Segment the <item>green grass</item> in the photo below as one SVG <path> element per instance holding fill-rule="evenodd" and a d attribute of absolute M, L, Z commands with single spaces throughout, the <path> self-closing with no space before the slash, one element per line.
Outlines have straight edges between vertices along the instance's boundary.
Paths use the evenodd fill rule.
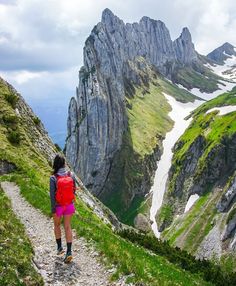
<path fill-rule="evenodd" d="M 196 221 L 199 215 L 199 214 L 204 207 L 208 200 L 210 195 L 210 193 L 208 193 L 198 199 L 191 209 L 186 215 L 184 219 L 185 220 L 180 220 L 181 224 L 179 225 L 174 225 L 174 227 L 170 227 L 170 228 L 165 230 L 164 234 L 164 238 L 168 240 L 169 240 L 170 244 L 172 244 L 173 245 L 177 238 L 182 235 L 184 231 L 189 229 L 189 228 L 195 220 Z"/>
<path fill-rule="evenodd" d="M 226 223 L 228 224 L 230 221 L 230 220 L 234 219 L 233 218 L 236 214 L 236 207 L 233 207 L 235 208 L 231 208 L 233 209 L 229 212 Z"/>
<path fill-rule="evenodd" d="M 168 117 L 168 114 L 171 110 L 171 108 L 163 94 L 161 93 L 161 89 L 153 85 L 151 85 L 148 93 L 143 95 L 141 89 L 136 89 L 136 93 L 133 99 L 126 99 L 131 107 L 127 109 L 128 119 L 133 150 L 142 157 L 153 152 L 153 150 L 160 142 L 162 137 L 171 129 L 173 125 L 173 121 Z"/>
<path fill-rule="evenodd" d="M 177 100 L 184 103 L 190 102 L 194 102 L 195 99 L 200 99 L 191 93 L 184 89 L 180 88 L 163 78 L 159 78 L 158 77 L 157 82 L 160 86 L 163 92 L 164 92 L 172 96 Z"/>
<path fill-rule="evenodd" d="M 11 205 L 8 199 L 5 195 L 2 189 L 0 187 L 0 217 L 1 221 L 0 228 L 0 285 L 18 285 L 16 286 L 23 285 L 43 285 L 42 279 L 35 270 L 31 263 L 31 260 L 33 256 L 33 249 L 28 238 L 27 237 L 24 230 L 24 227 L 16 217 L 11 209 Z"/>
<path fill-rule="evenodd" d="M 175 248 L 171 247 L 167 241 L 162 241 L 156 238 L 153 234 L 148 235 L 136 231 L 130 230 L 124 230 L 117 232 L 120 236 L 127 239 L 140 246 L 142 246 L 151 251 L 168 259 L 168 261 L 180 266 L 186 270 L 192 273 L 197 273 L 201 275 L 207 281 L 219 286 L 234 285 L 236 280 L 236 273 L 228 270 L 224 271 L 220 266 L 215 264 L 211 261 L 203 259 L 202 261 L 197 259 L 186 251 L 176 247 Z"/>
<path fill-rule="evenodd" d="M 223 255 L 222 255 L 220 263 L 222 270 L 226 272 L 226 273 L 235 272 L 236 266 L 236 257 L 235 253 L 223 253 Z"/>
<path fill-rule="evenodd" d="M 197 250 L 200 244 L 210 231 L 213 227 L 212 223 L 213 219 L 217 213 L 216 206 L 216 204 L 219 198 L 219 193 L 209 204 L 204 206 L 204 211 L 198 217 L 195 221 L 195 223 L 191 230 L 190 234 L 186 237 L 186 239 L 184 243 L 184 249 L 191 253 L 196 253 Z"/>
<path fill-rule="evenodd" d="M 236 92 L 229 92 L 231 93 L 226 93 L 202 105 L 193 112 L 193 118 L 192 122 L 189 127 L 185 132 L 180 138 L 177 143 L 181 145 L 181 148 L 177 149 L 173 156 L 172 162 L 176 169 L 174 176 L 176 178 L 181 169 L 182 163 L 186 156 L 188 150 L 191 145 L 195 140 L 199 136 L 204 136 L 206 142 L 206 147 L 203 154 L 199 160 L 198 168 L 197 172 L 200 176 L 206 166 L 207 160 L 207 156 L 213 147 L 217 146 L 224 139 L 222 138 L 231 137 L 236 131 L 236 112 L 232 112 L 227 114 L 223 116 L 217 116 L 217 112 L 213 112 L 206 114 L 207 111 L 213 108 L 218 106 L 231 105 L 236 105 L 236 98 L 235 96 Z M 176 180 L 172 179 L 169 190 L 173 190 L 175 181 Z"/>
<path fill-rule="evenodd" d="M 195 88 L 199 88 L 202 92 L 203 91 L 210 93 L 218 89 L 218 85 L 217 84 L 220 77 L 219 77 L 212 73 L 206 68 L 202 74 L 195 71 L 191 68 L 186 68 L 186 67 L 182 69 L 179 69 L 176 75 L 176 78 L 178 82 L 184 86 L 189 89 Z"/>

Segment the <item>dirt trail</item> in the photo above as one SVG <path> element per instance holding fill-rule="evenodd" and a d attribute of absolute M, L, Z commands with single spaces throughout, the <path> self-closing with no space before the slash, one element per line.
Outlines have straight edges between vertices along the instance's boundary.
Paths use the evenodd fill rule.
<path fill-rule="evenodd" d="M 53 221 L 44 215 L 38 210 L 31 206 L 20 194 L 19 187 L 13 183 L 7 182 L 2 182 L 1 186 L 7 196 L 11 199 L 13 211 L 14 211 L 24 225 L 27 233 L 33 246 L 35 253 L 33 261 L 38 271 L 42 276 L 46 285 L 65 286 L 63 285 L 94 286 L 105 286 L 109 285 L 120 286 L 126 285 L 123 280 L 115 282 L 109 282 L 109 278 L 111 274 L 111 270 L 107 270 L 98 259 L 98 254 L 95 250 L 88 246 L 84 238 L 77 238 L 74 232 L 73 235 L 73 261 L 69 264 L 63 263 L 63 256 L 59 258 L 56 254 L 56 245 L 53 230 Z M 65 248 L 65 239 L 63 235 L 62 240 Z"/>

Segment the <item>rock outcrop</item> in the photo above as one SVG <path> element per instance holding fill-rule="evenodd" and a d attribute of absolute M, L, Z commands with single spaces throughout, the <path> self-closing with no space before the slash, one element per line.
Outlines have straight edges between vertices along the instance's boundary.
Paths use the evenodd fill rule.
<path fill-rule="evenodd" d="M 183 65 L 190 64 L 194 61 L 198 61 L 198 57 L 193 44 L 192 41 L 191 35 L 187 27 L 185 27 L 182 32 L 179 38 L 176 39 L 173 44 L 174 44 L 174 48 L 176 56 L 176 57 L 180 63 L 181 63 L 185 64 Z"/>
<path fill-rule="evenodd" d="M 236 178 L 235 176 L 230 185 L 230 186 L 222 196 L 221 199 L 217 205 L 217 209 L 221 212 L 227 211 L 228 210 L 230 205 L 235 201 L 236 197 Z"/>
<path fill-rule="evenodd" d="M 9 162 L 5 160 L 0 160 L 0 175 L 2 175 L 10 173 L 14 171 L 15 169 L 16 171 L 16 166 L 12 163 Z"/>
<path fill-rule="evenodd" d="M 191 35 L 186 27 L 180 37 L 173 43 L 168 30 L 163 22 L 144 17 L 138 23 L 126 24 L 108 9 L 104 9 L 101 20 L 93 29 L 84 46 L 84 64 L 79 73 L 79 84 L 76 97 L 71 99 L 68 118 L 68 136 L 66 142 L 66 156 L 77 174 L 78 172 L 88 189 L 97 196 L 101 196 L 107 189 L 106 185 L 109 180 L 115 163 L 114 159 L 119 153 L 122 147 L 124 133 L 128 128 L 126 95 L 132 97 L 135 91 L 134 86 L 148 85 L 149 76 L 145 74 L 140 76 L 139 71 L 143 69 L 145 65 L 149 65 L 155 71 L 171 79 L 174 70 L 180 65 L 191 65 L 198 59 L 191 40 Z M 147 173 L 153 174 L 154 170 L 150 169 Z M 135 194 L 127 195 L 132 199 Z M 141 57 L 145 61 L 138 61 Z M 144 185 L 146 179 L 140 184 Z M 150 186 L 146 185 L 147 191 Z"/>
<path fill-rule="evenodd" d="M 233 159 L 236 154 L 236 135 L 229 138 L 224 138 L 220 143 L 215 145 L 208 153 L 204 162 L 204 167 L 201 167 L 200 161 L 203 154 L 208 146 L 204 136 L 200 135 L 194 141 L 189 148 L 180 166 L 176 164 L 173 164 L 169 172 L 168 182 L 164 202 L 171 204 L 172 212 L 172 218 L 177 214 L 182 214 L 189 197 L 193 194 L 204 195 L 208 190 L 207 186 L 212 186 L 223 183 L 225 179 L 229 177 L 236 168 L 235 160 Z M 223 212 L 235 197 L 235 185 L 233 184 L 224 195 L 223 193 L 221 200 L 218 204 L 218 209 Z M 166 221 L 159 218 L 159 228 L 162 230 L 170 224 L 172 220 Z M 174 150 L 178 150 L 178 146 L 176 146 Z"/>

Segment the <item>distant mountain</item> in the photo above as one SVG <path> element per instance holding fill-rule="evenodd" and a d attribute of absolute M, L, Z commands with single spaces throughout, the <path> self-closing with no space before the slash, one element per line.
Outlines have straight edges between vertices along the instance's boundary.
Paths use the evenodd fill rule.
<path fill-rule="evenodd" d="M 227 42 L 221 46 L 215 49 L 210 53 L 206 56 L 211 60 L 212 60 L 218 64 L 223 65 L 226 59 L 230 58 L 232 56 L 236 56 L 236 51 L 235 47 L 231 44 Z"/>

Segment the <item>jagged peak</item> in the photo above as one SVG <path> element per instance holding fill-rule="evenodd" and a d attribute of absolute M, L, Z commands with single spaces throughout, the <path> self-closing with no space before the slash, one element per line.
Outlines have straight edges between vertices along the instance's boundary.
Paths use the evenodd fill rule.
<path fill-rule="evenodd" d="M 108 8 L 105 8 L 102 13 L 102 20 L 107 17 L 115 17 L 114 13 Z"/>
<path fill-rule="evenodd" d="M 182 30 L 181 34 L 178 39 L 181 39 L 185 41 L 189 41 L 192 42 L 192 39 L 191 34 L 188 28 L 186 27 L 185 26 Z"/>
<path fill-rule="evenodd" d="M 147 23 L 145 22 L 150 22 L 158 24 L 161 26 L 164 26 L 166 29 L 165 23 L 160 20 L 156 20 L 151 18 L 147 16 L 143 16 L 140 20 L 140 24 L 142 22 Z"/>
<path fill-rule="evenodd" d="M 104 23 L 110 22 L 116 19 L 119 19 L 121 21 L 109 8 L 107 8 L 103 10 L 102 15 L 102 20 L 100 20 Z"/>

